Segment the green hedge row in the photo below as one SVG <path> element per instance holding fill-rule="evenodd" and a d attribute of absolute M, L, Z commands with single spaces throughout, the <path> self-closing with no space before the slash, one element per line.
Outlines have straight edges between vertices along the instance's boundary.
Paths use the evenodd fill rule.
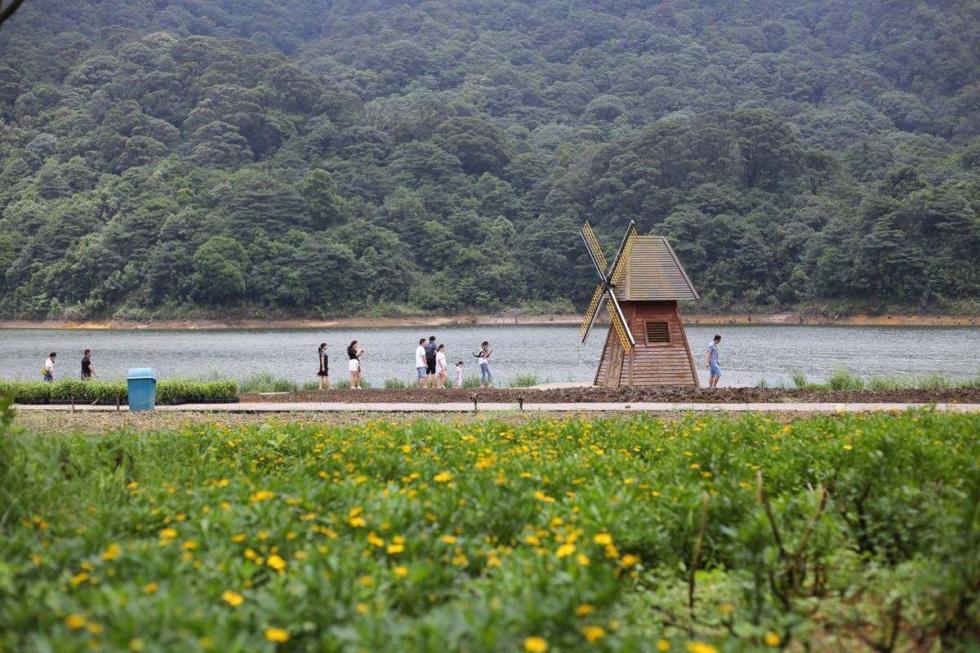
<path fill-rule="evenodd" d="M 68 403 L 73 401 L 77 404 L 115 404 L 117 400 L 122 404 L 128 403 L 127 382 L 82 381 L 69 379 L 50 383 L 38 381 L 0 381 L 0 394 L 7 394 L 13 397 L 15 404 L 30 404 Z M 156 389 L 156 404 L 161 405 L 172 405 L 186 403 L 225 403 L 238 401 L 238 384 L 234 381 L 190 381 L 177 379 L 158 381 Z"/>

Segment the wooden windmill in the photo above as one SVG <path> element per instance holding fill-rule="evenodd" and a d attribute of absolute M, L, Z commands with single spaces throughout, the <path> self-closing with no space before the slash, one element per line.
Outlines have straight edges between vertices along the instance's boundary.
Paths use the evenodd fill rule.
<path fill-rule="evenodd" d="M 584 343 L 604 304 L 608 310 L 611 323 L 594 383 L 600 386 L 617 387 L 623 385 L 682 385 L 698 387 L 698 379 L 694 362 L 678 310 L 678 300 L 697 300 L 699 296 L 666 238 L 651 235 L 639 236 L 631 220 L 612 264 L 608 264 L 590 225 L 586 222 L 580 232 L 600 279 L 585 313 L 580 333 Z"/>

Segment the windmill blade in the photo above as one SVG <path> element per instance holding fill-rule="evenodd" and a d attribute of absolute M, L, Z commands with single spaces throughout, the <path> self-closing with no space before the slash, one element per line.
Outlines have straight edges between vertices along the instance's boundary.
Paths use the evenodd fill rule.
<path fill-rule="evenodd" d="M 623 239 L 611 266 L 609 271 L 608 278 L 612 285 L 618 285 L 623 279 L 628 268 L 628 262 L 634 245 L 638 236 L 635 226 L 635 222 L 631 220 Z"/>
<path fill-rule="evenodd" d="M 631 351 L 635 346 L 636 342 L 627 324 L 625 317 L 613 292 L 609 291 L 607 294 L 608 298 L 607 307 L 610 316 L 612 327 L 617 334 L 625 351 Z"/>
<path fill-rule="evenodd" d="M 594 232 L 587 221 L 583 226 L 580 233 L 588 251 L 591 259 L 600 277 L 605 281 L 608 265 Z"/>
<path fill-rule="evenodd" d="M 583 321 L 581 325 L 579 334 L 583 343 L 587 337 L 599 314 L 606 295 L 606 288 L 604 283 L 599 283 L 596 287 L 588 306 L 584 314 Z"/>

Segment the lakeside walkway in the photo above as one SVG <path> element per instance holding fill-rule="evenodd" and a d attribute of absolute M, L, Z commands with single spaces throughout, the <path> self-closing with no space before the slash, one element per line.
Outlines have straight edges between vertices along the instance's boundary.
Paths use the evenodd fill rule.
<path fill-rule="evenodd" d="M 334 402 L 242 402 L 219 404 L 185 404 L 170 406 L 159 406 L 154 410 L 162 412 L 250 413 L 312 413 L 316 412 L 437 413 L 512 412 L 625 413 L 729 412 L 798 413 L 836 413 L 897 412 L 913 409 L 931 408 L 939 411 L 962 413 L 980 413 L 980 404 L 871 403 L 790 402 L 770 403 L 657 403 L 645 402 L 623 403 L 535 403 L 495 402 L 477 403 L 475 408 L 473 402 L 429 403 L 395 403 L 373 402 L 352 403 Z M 128 407 L 81 405 L 48 405 L 15 405 L 15 409 L 24 411 L 105 412 L 128 411 Z"/>

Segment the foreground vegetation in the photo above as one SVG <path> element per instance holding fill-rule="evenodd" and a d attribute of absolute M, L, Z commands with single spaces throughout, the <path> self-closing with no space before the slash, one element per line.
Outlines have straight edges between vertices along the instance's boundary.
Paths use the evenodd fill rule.
<path fill-rule="evenodd" d="M 126 404 L 128 400 L 128 387 L 125 381 L 112 382 L 95 380 L 86 382 L 72 379 L 65 379 L 50 383 L 39 381 L 0 381 L 0 395 L 7 395 L 19 404 L 39 404 L 64 403 L 113 405 L 117 403 Z M 172 405 L 186 403 L 222 403 L 238 401 L 238 383 L 228 380 L 196 381 L 176 379 L 164 379 L 156 383 L 156 404 L 161 405 Z"/>
<path fill-rule="evenodd" d="M 927 0 L 792 0 L 653 3 L 601 0 L 451 2 L 262 0 L 123 2 L 48 0 L 26 3 L 3 27 L 0 57 L 0 316 L 18 318 L 147 318 L 479 312 L 508 308 L 569 312 L 589 299 L 595 276 L 576 231 L 587 216 L 605 243 L 617 244 L 627 221 L 668 236 L 703 297 L 702 309 L 805 307 L 818 312 L 921 307 L 976 315 L 980 285 L 976 262 L 980 244 L 980 50 L 975 48 L 980 21 L 974 2 Z"/>
<path fill-rule="evenodd" d="M 425 421 L 396 425 L 377 422 L 342 428 L 312 424 L 198 425 L 166 433 L 43 437 L 17 431 L 0 439 L 0 650 L 354 651 L 518 651 L 607 650 L 712 652 L 717 651 L 957 650 L 973 644 L 977 619 L 980 417 L 922 412 L 891 416 L 818 417 L 786 425 L 759 417 L 723 418 L 533 421 L 514 426 L 492 421 L 456 425 Z"/>

